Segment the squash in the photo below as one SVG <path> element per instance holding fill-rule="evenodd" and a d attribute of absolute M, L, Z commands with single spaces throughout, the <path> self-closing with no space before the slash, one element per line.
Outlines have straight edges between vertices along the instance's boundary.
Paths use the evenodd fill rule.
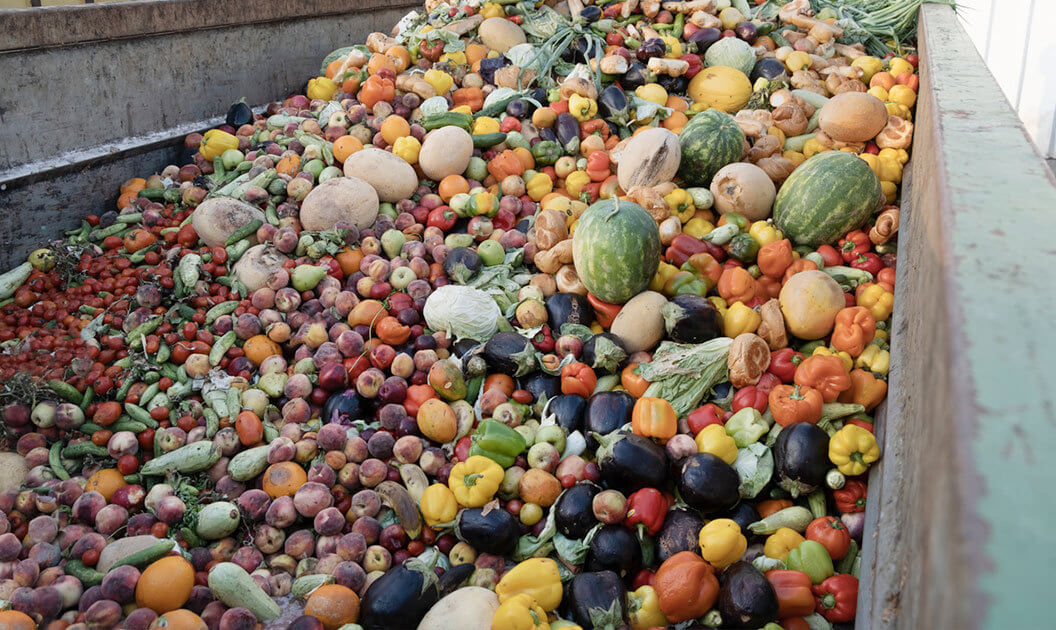
<path fill-rule="evenodd" d="M 449 176 L 462 174 L 466 170 L 473 152 L 473 138 L 468 132 L 458 126 L 447 126 L 431 131 L 425 137 L 419 155 L 418 163 L 424 174 L 431 180 L 440 181 Z"/>
<path fill-rule="evenodd" d="M 668 300 L 661 294 L 653 291 L 644 291 L 627 302 L 615 317 L 609 331 L 618 338 L 628 353 L 651 350 L 664 338 L 665 327 L 662 309 Z"/>
<path fill-rule="evenodd" d="M 244 482 L 254 479 L 262 473 L 268 466 L 267 456 L 270 449 L 270 445 L 264 445 L 242 451 L 233 456 L 228 464 L 228 473 L 235 481 Z"/>
<path fill-rule="evenodd" d="M 328 584 L 319 587 L 309 595 L 305 606 L 304 613 L 317 619 L 322 623 L 325 630 L 336 630 L 345 624 L 355 624 L 359 617 L 359 599 L 356 593 L 349 588 L 338 584 Z"/>
<path fill-rule="evenodd" d="M 742 215 L 750 221 L 764 220 L 770 216 L 776 193 L 775 185 L 766 172 L 756 165 L 744 162 L 737 162 L 725 166 L 716 173 L 709 188 L 714 198 L 714 207 L 722 214 L 734 212 Z"/>
<path fill-rule="evenodd" d="M 225 501 L 219 501 L 205 505 L 199 510 L 195 531 L 198 536 L 205 540 L 218 540 L 234 533 L 241 521 L 238 505 Z"/>
<path fill-rule="evenodd" d="M 735 68 L 727 66 L 712 66 L 702 70 L 689 81 L 688 93 L 693 98 L 694 103 L 716 108 L 724 112 L 731 113 L 737 112 L 747 104 L 752 92 L 752 84 L 748 77 L 742 72 Z"/>
<path fill-rule="evenodd" d="M 863 92 L 845 92 L 832 97 L 822 106 L 818 120 L 820 129 L 834 140 L 841 142 L 865 142 L 873 139 L 883 130 L 888 120 L 888 112 L 883 102 L 871 94 Z"/>
<path fill-rule="evenodd" d="M 624 191 L 629 191 L 635 186 L 645 186 L 650 187 L 658 184 L 672 181 L 678 170 L 681 158 L 681 149 L 678 136 L 669 130 L 661 128 L 652 128 L 639 133 L 631 138 L 619 157 L 617 175 L 620 186 Z"/>
<path fill-rule="evenodd" d="M 135 595 L 137 606 L 150 609 L 159 614 L 178 609 L 188 601 L 194 585 L 194 570 L 192 565 L 181 556 L 168 556 L 149 565 L 142 573 L 136 585 Z"/>
<path fill-rule="evenodd" d="M 493 614 L 500 605 L 497 595 L 491 590 L 475 586 L 463 587 L 444 597 L 431 607 L 418 625 L 417 630 L 491 630 Z"/>
<path fill-rule="evenodd" d="M 324 182 L 311 190 L 301 203 L 300 220 L 305 230 L 314 231 L 321 231 L 333 228 L 337 222 L 346 222 L 354 224 L 358 229 L 365 229 L 371 226 L 377 217 L 379 206 L 379 195 L 370 183 L 355 177 L 335 177 Z M 353 161 L 350 155 L 346 165 Z M 352 155 L 359 155 L 365 151 L 360 151 Z"/>
<path fill-rule="evenodd" d="M 231 197 L 214 197 L 204 201 L 196 207 L 192 214 L 192 224 L 201 241 L 210 246 L 224 246 L 231 235 L 240 229 L 256 220 L 265 221 L 264 213 L 259 209 L 247 203 Z M 255 241 L 255 237 L 251 235 L 250 239 Z"/>
<path fill-rule="evenodd" d="M 208 586 L 219 601 L 230 607 L 243 607 L 248 609 L 261 621 L 267 621 L 279 617 L 281 613 L 279 606 L 268 596 L 251 576 L 240 566 L 231 562 L 223 562 L 216 564 L 208 573 Z"/>
<path fill-rule="evenodd" d="M 507 19 L 498 17 L 484 19 L 478 28 L 477 35 L 484 45 L 493 50 L 504 53 L 515 45 L 526 43 L 526 35 L 520 27 Z"/>
<path fill-rule="evenodd" d="M 273 464 L 265 470 L 261 483 L 261 488 L 273 499 L 283 496 L 293 496 L 297 491 L 307 480 L 307 475 L 304 469 L 296 463 L 287 461 Z"/>
<path fill-rule="evenodd" d="M 285 255 L 272 245 L 260 244 L 252 247 L 245 252 L 234 265 L 234 270 L 238 278 L 247 289 L 251 293 L 265 286 L 270 278 L 282 268 L 283 264 L 287 259 Z"/>
<path fill-rule="evenodd" d="M 792 275 L 782 288 L 779 295 L 780 307 L 789 331 L 798 338 L 806 340 L 815 340 L 826 336 L 832 331 L 836 314 L 846 306 L 844 295 L 837 282 L 825 272 L 818 270 L 809 270 Z"/>
<path fill-rule="evenodd" d="M 394 202 L 411 197 L 418 185 L 418 178 L 412 166 L 401 158 L 387 151 L 373 147 L 368 147 L 349 156 L 344 163 L 343 169 L 346 176 L 359 178 L 374 188 L 380 201 Z M 368 223 L 363 228 L 370 227 Z"/>

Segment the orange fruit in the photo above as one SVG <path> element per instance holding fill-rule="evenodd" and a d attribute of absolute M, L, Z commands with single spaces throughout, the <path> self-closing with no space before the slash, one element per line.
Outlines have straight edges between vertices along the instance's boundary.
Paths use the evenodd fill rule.
<path fill-rule="evenodd" d="M 99 492 L 108 502 L 116 490 L 127 485 L 122 474 L 117 469 L 101 469 L 90 476 L 84 488 L 85 492 L 94 491 Z"/>
<path fill-rule="evenodd" d="M 178 609 L 166 613 L 160 616 L 149 626 L 148 630 L 208 630 L 208 626 L 197 614 L 185 609 Z"/>
<path fill-rule="evenodd" d="M 262 480 L 262 489 L 273 499 L 283 496 L 293 496 L 297 491 L 307 480 L 306 472 L 301 466 L 293 462 L 280 462 L 270 466 L 265 470 Z"/>
<path fill-rule="evenodd" d="M 194 571 L 192 565 L 181 556 L 169 556 L 160 559 L 148 566 L 142 573 L 136 586 L 135 596 L 137 605 L 144 608 L 149 608 L 159 614 L 177 610 L 189 600 L 194 583 Z"/>
<path fill-rule="evenodd" d="M 321 622 L 326 630 L 335 630 L 345 624 L 350 624 L 358 622 L 359 608 L 359 599 L 356 593 L 345 586 L 330 584 L 318 588 L 309 596 L 304 610 L 305 614 L 316 618 Z"/>
<path fill-rule="evenodd" d="M 24 613 L 12 610 L 0 611 L 0 630 L 35 630 L 36 626 L 34 620 Z"/>

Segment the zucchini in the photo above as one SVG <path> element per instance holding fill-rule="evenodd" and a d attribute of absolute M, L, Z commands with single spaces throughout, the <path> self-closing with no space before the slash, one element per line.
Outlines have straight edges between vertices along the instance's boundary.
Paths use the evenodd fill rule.
<path fill-rule="evenodd" d="M 223 562 L 216 564 L 208 573 L 208 586 L 219 600 L 230 608 L 241 607 L 248 609 L 261 621 L 268 621 L 279 617 L 281 613 L 279 606 L 268 596 L 248 573 L 238 565 L 231 562 Z"/>
<path fill-rule="evenodd" d="M 234 481 L 247 481 L 260 475 L 268 467 L 268 453 L 270 446 L 264 445 L 240 452 L 230 459 L 228 466 L 228 472 Z"/>
<path fill-rule="evenodd" d="M 489 148 L 506 141 L 507 137 L 507 134 L 502 132 L 494 132 L 496 133 L 476 134 L 472 136 L 474 148 Z"/>
<path fill-rule="evenodd" d="M 472 131 L 473 115 L 456 112 L 445 112 L 438 114 L 432 114 L 423 118 L 422 123 L 423 127 L 428 131 L 447 126 L 457 126 L 462 128 L 468 132 Z"/>
<path fill-rule="evenodd" d="M 240 523 L 240 514 L 239 509 L 235 504 L 224 501 L 207 504 L 198 512 L 195 533 L 204 540 L 217 540 L 230 535 L 237 529 Z"/>
<path fill-rule="evenodd" d="M 220 452 L 210 440 L 204 440 L 186 445 L 149 461 L 141 467 L 140 474 L 147 476 L 162 475 L 169 471 L 185 473 L 199 472 L 208 469 L 220 459 Z"/>

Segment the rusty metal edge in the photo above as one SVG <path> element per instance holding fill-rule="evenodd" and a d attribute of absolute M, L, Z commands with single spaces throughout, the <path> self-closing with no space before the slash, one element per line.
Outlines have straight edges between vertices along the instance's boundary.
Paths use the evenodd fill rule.
<path fill-rule="evenodd" d="M 295 19 L 305 19 L 353 13 L 363 13 L 384 9 L 421 7 L 420 0 L 232 0 L 135 0 L 130 2 L 6 10 L 0 11 L 0 32 L 5 35 L 0 41 L 0 54 L 26 50 L 76 45 L 94 42 L 147 37 L 197 30 L 250 25 Z"/>

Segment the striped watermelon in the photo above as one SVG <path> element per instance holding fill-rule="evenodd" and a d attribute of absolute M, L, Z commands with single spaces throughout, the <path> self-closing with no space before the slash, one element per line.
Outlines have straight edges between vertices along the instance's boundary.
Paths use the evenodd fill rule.
<path fill-rule="evenodd" d="M 833 242 L 848 232 L 860 227 L 882 206 L 884 198 L 879 180 L 867 163 L 852 153 L 832 150 L 815 155 L 794 170 L 782 186 L 775 199 L 773 218 L 778 228 L 796 244 L 814 247 Z"/>
<path fill-rule="evenodd" d="M 687 186 L 708 186 L 715 173 L 724 166 L 740 160 L 744 149 L 745 136 L 733 117 L 716 109 L 709 109 L 695 115 L 683 128 L 680 134 L 681 158 L 679 174 Z"/>
<path fill-rule="evenodd" d="M 594 203 L 582 214 L 576 225 L 573 237 L 573 259 L 576 271 L 587 290 L 601 300 L 613 304 L 623 304 L 646 288 L 658 269 L 661 247 L 657 222 L 640 206 L 632 202 L 609 199 Z"/>

